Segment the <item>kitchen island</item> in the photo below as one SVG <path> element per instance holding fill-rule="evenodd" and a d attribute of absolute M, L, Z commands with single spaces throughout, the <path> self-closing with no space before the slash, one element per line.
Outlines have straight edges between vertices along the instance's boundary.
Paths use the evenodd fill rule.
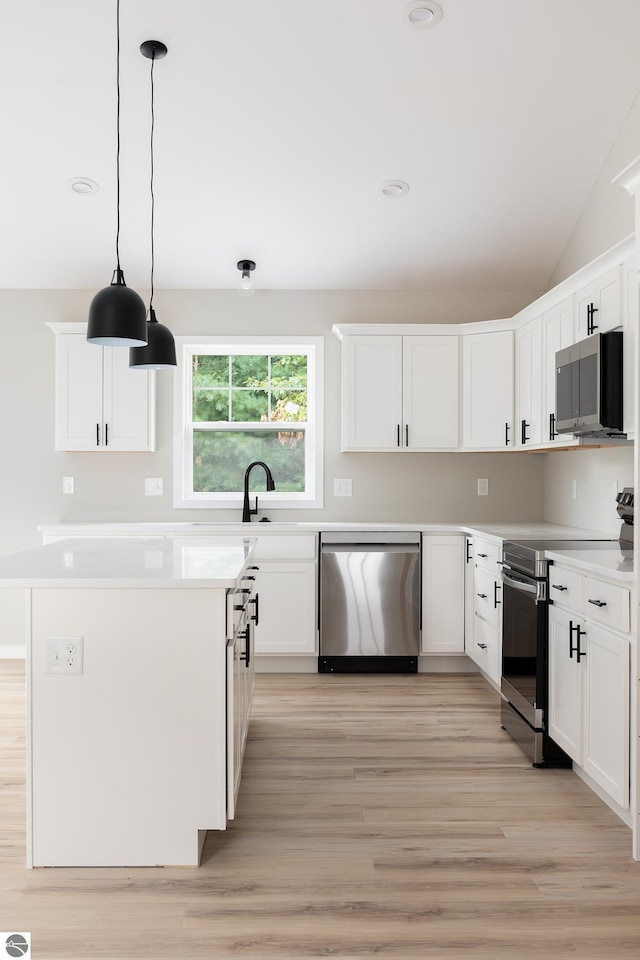
<path fill-rule="evenodd" d="M 239 781 L 240 750 L 238 713 L 248 714 L 252 684 L 242 677 L 240 704 L 236 702 L 241 620 L 232 630 L 236 606 L 244 616 L 250 588 L 239 588 L 252 554 L 253 540 L 245 537 L 207 539 L 72 539 L 0 559 L 0 587 L 23 588 L 28 609 L 27 666 L 27 866 L 198 865 L 208 829 L 225 830 Z M 244 635 L 242 670 L 251 677 L 250 632 Z"/>

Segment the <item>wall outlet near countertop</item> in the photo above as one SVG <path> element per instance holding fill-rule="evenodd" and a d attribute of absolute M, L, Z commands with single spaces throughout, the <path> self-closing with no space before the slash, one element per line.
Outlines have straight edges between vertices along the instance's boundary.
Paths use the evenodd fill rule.
<path fill-rule="evenodd" d="M 145 478 L 145 496 L 163 496 L 163 478 Z"/>
<path fill-rule="evenodd" d="M 62 492 L 66 495 L 70 495 L 74 493 L 74 477 L 63 477 L 62 482 Z"/>
<path fill-rule="evenodd" d="M 489 496 L 489 479 L 480 479 L 480 477 L 477 481 L 477 496 Z"/>
<path fill-rule="evenodd" d="M 83 674 L 83 637 L 48 637 L 46 641 L 46 659 L 45 672 L 51 674 Z"/>
<path fill-rule="evenodd" d="M 344 478 L 342 479 L 334 479 L 334 497 L 352 497 L 352 479 L 348 478 Z"/>

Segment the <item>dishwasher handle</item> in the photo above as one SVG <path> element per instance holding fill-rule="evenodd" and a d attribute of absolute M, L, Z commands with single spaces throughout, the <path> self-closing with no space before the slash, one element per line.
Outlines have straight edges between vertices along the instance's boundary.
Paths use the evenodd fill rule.
<path fill-rule="evenodd" d="M 419 554 L 420 550 L 419 544 L 411 543 L 395 543 L 372 542 L 368 543 L 323 543 L 321 546 L 321 553 L 366 553 Z"/>

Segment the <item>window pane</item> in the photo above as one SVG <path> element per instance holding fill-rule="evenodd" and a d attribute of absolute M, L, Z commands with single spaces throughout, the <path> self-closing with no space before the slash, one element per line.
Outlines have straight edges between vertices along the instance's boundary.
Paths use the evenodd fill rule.
<path fill-rule="evenodd" d="M 255 431 L 212 431 L 194 430 L 193 437 L 193 492 L 243 492 L 245 471 L 249 464 L 256 460 L 263 460 L 271 469 L 276 486 L 276 492 L 305 492 L 305 434 L 302 430 L 282 431 L 275 430 Z M 258 467 L 251 474 L 251 493 L 266 490 L 265 472 Z"/>
<path fill-rule="evenodd" d="M 229 355 L 193 355 L 193 387 L 209 387 L 228 387 L 229 369 Z"/>
<path fill-rule="evenodd" d="M 307 422 L 307 396 L 306 391 L 274 390 L 272 394 L 271 414 L 270 421 L 290 421 Z"/>
<path fill-rule="evenodd" d="M 271 380 L 273 388 L 282 388 L 287 387 L 296 389 L 307 390 L 307 355 L 285 355 L 271 357 Z"/>
<path fill-rule="evenodd" d="M 232 358 L 231 370 L 232 368 L 232 386 L 237 387 L 259 386 L 266 389 L 268 377 L 268 356 L 264 355 L 237 355 Z"/>
<path fill-rule="evenodd" d="M 263 390 L 242 390 L 236 389 L 231 391 L 232 397 L 232 411 L 231 420 L 234 422 L 244 421 L 251 422 L 259 422 L 268 420 L 268 393 Z"/>
<path fill-rule="evenodd" d="M 193 421 L 228 421 L 229 417 L 229 390 L 220 390 L 200 389 L 194 388 L 193 395 Z"/>

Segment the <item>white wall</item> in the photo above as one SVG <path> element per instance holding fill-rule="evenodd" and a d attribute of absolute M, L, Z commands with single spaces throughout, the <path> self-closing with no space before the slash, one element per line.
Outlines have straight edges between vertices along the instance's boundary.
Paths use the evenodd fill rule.
<path fill-rule="evenodd" d="M 624 188 L 612 184 L 612 180 L 640 155 L 640 96 L 633 105 L 624 124 L 594 185 L 591 195 L 580 216 L 573 232 L 549 282 L 549 289 L 634 232 L 634 217 L 633 200 Z"/>
<path fill-rule="evenodd" d="M 605 532 L 615 537 L 619 534 L 621 523 L 616 512 L 615 492 L 626 486 L 633 486 L 633 446 L 629 445 L 587 449 L 579 449 L 545 455 L 544 476 L 544 520 Z M 574 479 L 576 483 L 576 498 L 573 497 L 573 483 Z"/>

